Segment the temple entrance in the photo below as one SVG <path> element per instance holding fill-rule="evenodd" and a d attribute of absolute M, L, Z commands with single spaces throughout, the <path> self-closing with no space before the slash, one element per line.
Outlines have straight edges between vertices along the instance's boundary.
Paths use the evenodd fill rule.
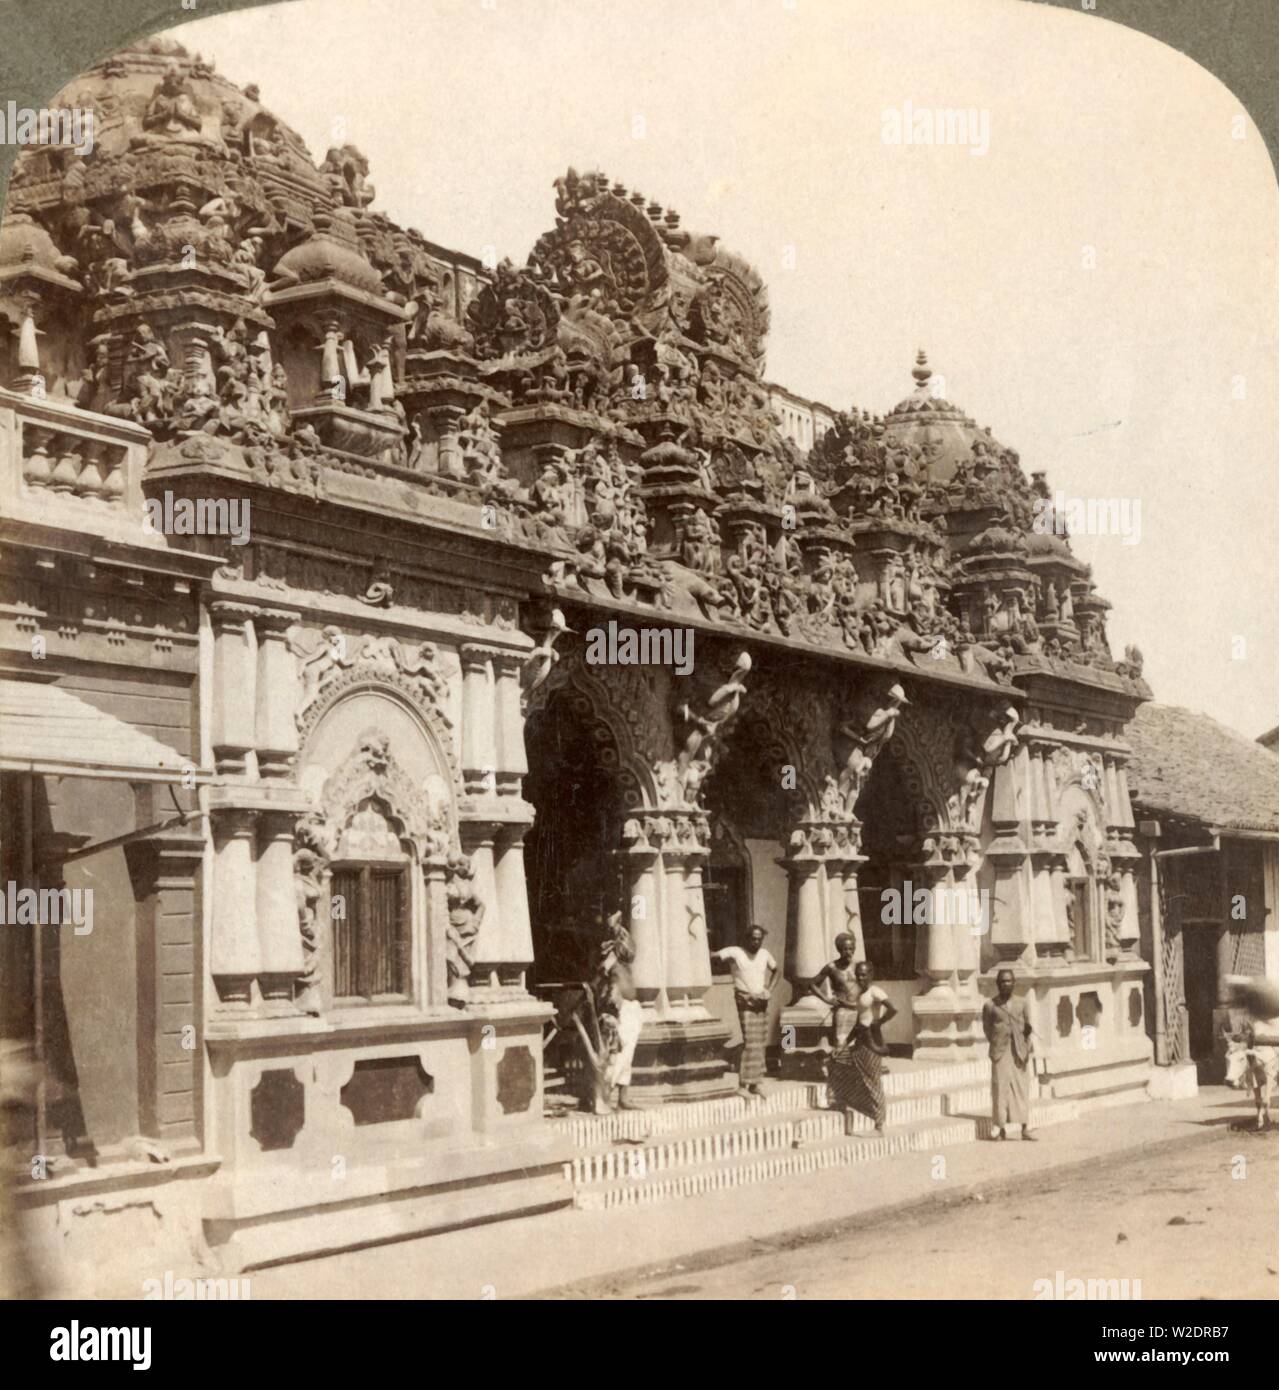
<path fill-rule="evenodd" d="M 922 828 L 916 810 L 916 799 L 907 784 L 900 762 L 889 754 L 876 759 L 854 810 L 862 825 L 862 852 L 867 858 L 858 873 L 858 897 L 863 936 L 862 951 L 875 970 L 876 979 L 889 994 L 899 1013 L 884 1035 L 891 1044 L 902 1045 L 911 1042 L 911 1003 L 917 979 L 916 942 L 924 927 L 906 919 L 906 911 L 887 912 L 886 889 L 897 895 L 903 909 L 909 906 L 914 889 L 928 885 L 912 879 L 912 864 L 918 861 Z"/>
<path fill-rule="evenodd" d="M 711 854 L 702 879 L 709 948 L 713 952 L 726 946 L 742 944 L 751 926 L 756 923 L 766 930 L 765 946 L 783 969 L 786 949 L 788 887 L 786 873 L 779 862 L 784 856 L 787 827 L 793 814 L 782 787 L 782 766 L 773 767 L 765 753 L 769 737 L 765 724 L 744 714 L 728 740 L 705 787 L 705 804 L 710 816 Z M 731 1031 L 730 1048 L 741 1042 L 730 969 L 724 962 L 712 959 L 712 985 L 705 998 L 706 1008 Z M 789 986 L 782 983 L 775 992 L 770 1015 L 770 1047 L 775 1047 L 780 1037 L 778 1017 L 789 1000 Z"/>
<path fill-rule="evenodd" d="M 543 989 L 589 981 L 596 967 L 598 945 L 607 916 L 622 905 L 621 867 L 616 857 L 623 807 L 616 752 L 605 729 L 594 720 L 585 698 L 561 689 L 550 696 L 545 706 L 530 716 L 526 729 L 528 772 L 523 792 L 538 813 L 526 840 L 525 861 L 534 952 L 531 983 Z"/>
<path fill-rule="evenodd" d="M 749 928 L 752 908 L 751 866 L 749 852 L 731 823 L 722 817 L 717 817 L 711 831 L 711 852 L 702 878 L 709 950 L 713 952 L 739 942 Z"/>

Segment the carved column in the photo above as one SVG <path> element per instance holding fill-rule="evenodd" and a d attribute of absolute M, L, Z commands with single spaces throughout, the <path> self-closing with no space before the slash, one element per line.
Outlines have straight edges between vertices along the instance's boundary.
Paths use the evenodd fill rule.
<path fill-rule="evenodd" d="M 220 999 L 225 1003 L 248 1006 L 252 1001 L 252 982 L 262 972 L 262 953 L 257 931 L 254 850 L 256 814 L 240 807 L 211 811 L 214 855 L 210 967 Z"/>
<path fill-rule="evenodd" d="M 959 838 L 960 857 L 952 864 L 951 876 L 955 895 L 953 929 L 958 996 L 963 1000 L 977 997 L 977 979 L 981 963 L 981 943 L 990 926 L 989 903 L 982 904 L 977 883 L 977 871 L 981 861 L 979 838 L 972 834 L 962 834 Z"/>
<path fill-rule="evenodd" d="M 446 880 L 446 863 L 444 857 L 427 857 L 422 866 L 425 898 L 427 930 L 421 933 L 420 977 L 426 981 L 425 1002 L 430 1007 L 445 1007 L 448 999 L 448 974 L 446 944 L 446 932 L 449 911 Z"/>
<path fill-rule="evenodd" d="M 495 705 L 493 683 L 490 671 L 491 647 L 469 643 L 460 648 L 463 677 L 462 743 L 462 760 L 465 789 L 471 793 L 493 793 L 496 789 L 497 747 L 495 735 Z"/>
<path fill-rule="evenodd" d="M 323 342 L 321 346 L 320 387 L 317 399 L 323 401 L 331 399 L 336 391 L 344 395 L 344 381 L 341 365 L 341 320 L 334 315 L 330 314 L 325 317 Z"/>
<path fill-rule="evenodd" d="M 806 845 L 801 853 L 789 855 L 785 862 L 788 878 L 788 909 L 787 974 L 792 984 L 794 1008 L 820 1013 L 825 1011 L 821 1001 L 808 992 L 811 982 L 829 960 L 823 893 L 825 876 L 824 866 L 820 858 L 807 852 Z"/>
<path fill-rule="evenodd" d="M 494 847 L 499 827 L 491 822 L 463 822 L 460 831 L 464 851 L 470 855 L 474 871 L 476 889 L 486 908 L 471 950 L 473 959 L 472 985 L 482 990 L 496 991 L 501 985 L 499 967 L 504 959 L 504 937 L 501 906 L 495 870 Z"/>
<path fill-rule="evenodd" d="M 660 1015 L 669 1019 L 695 1020 L 709 1017 L 702 999 L 710 987 L 710 947 L 706 932 L 706 908 L 702 890 L 702 870 L 709 855 L 709 828 L 702 810 L 646 810 L 628 820 L 623 831 L 623 851 L 630 874 L 630 918 L 635 928 L 635 961 L 633 969 L 642 1000 L 651 1001 Z M 641 917 L 637 912 L 637 902 L 645 906 Z"/>
<path fill-rule="evenodd" d="M 260 776 L 267 778 L 289 776 L 298 750 L 297 730 L 294 715 L 298 701 L 296 661 L 288 646 L 287 631 L 297 617 L 287 610 L 260 610 L 253 619 L 258 641 L 256 680 L 256 743 Z"/>
<path fill-rule="evenodd" d="M 293 861 L 295 813 L 262 811 L 258 816 L 258 850 L 255 895 L 260 956 L 260 987 L 263 1000 L 292 1003 L 297 981 L 305 969 L 294 884 Z"/>
<path fill-rule="evenodd" d="M 1135 871 L 1142 859 L 1134 841 L 1136 829 L 1129 796 L 1125 760 L 1120 754 L 1107 753 L 1104 758 L 1105 768 L 1104 792 L 1107 810 L 1107 851 L 1113 870 L 1120 875 L 1120 894 L 1123 904 L 1123 913 L 1119 933 L 1120 956 L 1134 955 L 1140 932 Z"/>
<path fill-rule="evenodd" d="M 919 923 L 919 902 L 911 903 L 917 926 L 916 953 L 923 991 L 912 1000 L 916 1056 L 931 1050 L 942 1060 L 966 1060 L 981 1041 L 980 1016 L 983 1001 L 977 988 L 982 930 L 987 918 L 975 923 L 969 887 L 978 861 L 976 837 L 964 832 L 937 831 L 925 836 L 923 861 L 911 868 L 913 891 L 928 890 L 923 923 Z"/>
<path fill-rule="evenodd" d="M 954 886 L 951 866 L 942 855 L 938 837 L 929 837 L 925 842 L 926 859 L 911 868 L 912 900 L 910 908 L 916 923 L 917 966 L 923 979 L 924 992 L 935 1003 L 946 1003 L 955 997 L 959 961 L 952 924 L 946 914 L 954 897 Z M 919 904 L 913 897 L 922 888 L 927 892 L 929 905 L 924 911 L 925 921 L 919 922 Z M 945 904 L 940 912 L 933 906 L 939 899 Z"/>
<path fill-rule="evenodd" d="M 460 430 L 466 412 L 461 405 L 438 403 L 422 413 L 428 422 L 428 430 L 424 432 L 424 438 L 434 436 L 437 442 L 438 471 L 444 476 L 460 480 L 465 478 L 466 471 L 460 439 Z"/>
<path fill-rule="evenodd" d="M 852 931 L 857 940 L 855 959 L 865 959 L 857 894 L 857 873 L 865 858 L 860 853 L 860 824 L 849 815 L 838 819 L 816 818 L 802 820 L 791 835 L 787 857 L 783 862 L 788 874 L 788 914 L 785 973 L 792 986 L 792 1003 L 782 1012 L 783 1048 L 782 1069 L 790 1075 L 814 1075 L 829 1033 L 830 1010 L 811 990 L 811 981 L 836 956 L 834 938 L 843 931 Z"/>
<path fill-rule="evenodd" d="M 709 1017 L 703 1001 L 713 979 L 709 953 L 709 939 L 705 911 L 704 872 L 709 853 L 709 845 L 694 851 L 686 851 L 680 855 L 684 868 L 684 905 L 687 916 L 685 929 L 687 933 L 687 985 L 685 997 L 691 1017 Z"/>
<path fill-rule="evenodd" d="M 1008 761 L 996 767 L 992 785 L 992 820 L 995 837 L 987 848 L 987 859 L 994 868 L 995 882 L 991 906 L 991 944 L 998 961 L 1012 961 L 1022 956 L 1033 939 L 1027 883 L 1024 871 L 1029 852 L 1022 834 L 1022 823 L 1027 810 L 1026 780 L 1029 755 L 1024 746 Z"/>
<path fill-rule="evenodd" d="M 212 743 L 218 773 L 239 776 L 247 771 L 247 754 L 255 745 L 255 670 L 250 646 L 249 621 L 257 612 L 251 605 L 221 600 L 209 604 L 214 637 L 214 689 Z"/>
<path fill-rule="evenodd" d="M 673 1018 L 706 1017 L 701 1000 L 710 984 L 711 974 L 705 920 L 701 873 L 707 852 L 694 835 L 685 835 L 686 820 L 677 814 L 671 817 L 674 831 L 662 853 L 662 880 L 665 896 L 664 928 L 665 990 L 669 1014 Z"/>
<path fill-rule="evenodd" d="M 642 819 L 637 817 L 628 820 L 623 830 L 623 846 L 618 852 L 625 864 L 626 897 L 624 914 L 635 952 L 632 973 L 638 996 L 645 1006 L 664 1014 L 666 1009 L 664 948 L 665 908 L 661 886 L 658 848 L 650 843 Z"/>
<path fill-rule="evenodd" d="M 505 825 L 499 837 L 495 872 L 497 892 L 502 912 L 502 940 L 500 964 L 501 969 L 510 973 L 512 985 L 523 989 L 526 969 L 532 964 L 534 957 L 524 859 L 524 837 L 526 826 L 522 823 Z"/>
<path fill-rule="evenodd" d="M 524 738 L 524 720 L 521 708 L 520 674 L 525 657 L 515 652 L 502 652 L 493 657 L 495 688 L 497 751 L 496 763 L 498 792 L 519 794 L 521 782 L 528 770 Z"/>
<path fill-rule="evenodd" d="M 629 927 L 636 954 L 631 971 L 646 1014 L 636 1058 L 635 1084 L 655 1095 L 675 1095 L 690 1098 L 724 1093 L 728 1089 L 727 1026 L 709 1013 L 702 999 L 712 980 L 703 899 L 702 871 L 709 853 L 709 832 L 705 813 L 691 808 L 649 809 L 635 812 L 624 824 L 620 854 L 626 867 Z"/>
<path fill-rule="evenodd" d="M 1057 745 L 1036 739 L 1027 744 L 1030 774 L 1031 818 L 1031 887 L 1033 934 L 1038 954 L 1051 957 L 1064 955 L 1069 942 L 1069 933 L 1065 913 L 1065 854 L 1059 839 L 1052 762 Z"/>

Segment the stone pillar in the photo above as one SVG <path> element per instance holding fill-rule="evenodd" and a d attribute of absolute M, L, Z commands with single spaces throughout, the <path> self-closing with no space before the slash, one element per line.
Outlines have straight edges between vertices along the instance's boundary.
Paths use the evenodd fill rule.
<path fill-rule="evenodd" d="M 991 945 L 998 962 L 1013 961 L 1023 956 L 1033 939 L 1028 886 L 1024 870 L 1028 856 L 1028 848 L 1022 835 L 1023 820 L 1027 811 L 1026 778 L 1029 754 L 1023 746 L 1009 761 L 995 767 L 992 789 L 992 820 L 995 836 L 985 853 L 996 873 L 991 908 Z"/>
<path fill-rule="evenodd" d="M 946 1002 L 955 997 L 955 978 L 959 965 L 951 923 L 945 916 L 930 908 L 923 923 L 916 922 L 917 966 L 923 979 L 924 991 L 936 1003 Z M 926 860 L 911 869 L 911 882 L 915 891 L 922 887 L 926 889 L 931 903 L 938 897 L 944 898 L 948 908 L 953 896 L 953 883 L 950 867 L 941 856 L 934 841 L 929 841 L 933 851 Z M 913 902 L 908 907 L 917 915 L 917 905 Z"/>
<path fill-rule="evenodd" d="M 655 1100 L 668 1096 L 690 1099 L 728 1093 L 728 1027 L 708 1013 L 702 999 L 712 980 L 703 899 L 702 872 L 709 850 L 709 830 L 704 812 L 687 808 L 655 810 L 650 808 L 634 813 L 625 823 L 622 836 L 629 892 L 628 918 L 637 957 L 631 968 L 645 1012 L 644 1027 L 636 1054 L 634 1081 L 639 1094 Z"/>
<path fill-rule="evenodd" d="M 534 958 L 524 859 L 524 823 L 506 825 L 500 833 L 495 871 L 497 896 L 501 904 L 503 933 L 501 967 L 510 973 L 512 985 L 524 989 L 526 972 Z"/>
<path fill-rule="evenodd" d="M 483 989 L 496 990 L 500 984 L 499 965 L 504 961 L 504 931 L 495 870 L 494 848 L 498 826 L 490 822 L 463 822 L 460 828 L 463 849 L 471 856 L 477 893 L 486 908 L 472 947 L 473 966 L 471 980 L 473 986 Z"/>
<path fill-rule="evenodd" d="M 665 914 L 658 862 L 659 851 L 648 843 L 639 819 L 631 819 L 623 829 L 623 847 L 618 851 L 625 863 L 624 881 L 627 891 L 624 915 L 635 952 L 632 973 L 639 997 L 646 1007 L 665 1014 L 666 1008 L 664 948 Z"/>
<path fill-rule="evenodd" d="M 495 733 L 495 706 L 493 684 L 490 673 L 491 648 L 476 644 L 468 644 L 461 647 L 460 654 L 463 676 L 462 741 L 462 761 L 465 790 L 469 793 L 494 793 L 496 789 L 497 751 Z"/>
<path fill-rule="evenodd" d="M 1036 950 L 1043 956 L 1064 956 L 1068 947 L 1069 934 L 1065 913 L 1065 856 L 1059 841 L 1053 779 L 1049 768 L 1055 745 L 1036 741 L 1027 745 L 1031 787 L 1031 917 Z"/>
<path fill-rule="evenodd" d="M 28 290 L 21 295 L 21 314 L 18 331 L 17 358 L 18 372 L 10 384 L 12 390 L 42 398 L 46 395 L 45 381 L 41 368 L 38 339 L 42 331 L 37 328 L 34 311 L 40 305 L 40 296 Z"/>
<path fill-rule="evenodd" d="M 839 929 L 850 931 L 855 935 L 857 943 L 854 953 L 854 962 L 866 959 L 865 939 L 861 916 L 858 875 L 861 864 L 865 862 L 865 858 L 859 855 L 855 859 L 851 858 L 842 865 L 841 885 L 844 899 L 842 917 L 844 925 Z"/>
<path fill-rule="evenodd" d="M 689 938 L 688 961 L 688 999 L 696 1017 L 709 1017 L 703 1000 L 712 983 L 713 973 L 710 961 L 709 935 L 705 910 L 704 874 L 709 852 L 708 848 L 697 854 L 688 855 L 686 861 L 685 888 Z"/>
<path fill-rule="evenodd" d="M 255 813 L 239 808 L 227 808 L 211 812 L 214 852 L 210 967 L 221 1002 L 245 1007 L 252 1003 L 252 983 L 262 972 L 262 953 L 257 931 L 254 851 Z"/>
<path fill-rule="evenodd" d="M 831 957 L 828 949 L 826 915 L 824 908 L 825 868 L 820 858 L 806 854 L 797 856 L 792 854 L 785 862 L 788 878 L 788 928 L 786 974 L 792 985 L 792 1008 L 822 1013 L 826 1008 L 817 997 L 808 992 L 811 982 Z"/>
<path fill-rule="evenodd" d="M 665 897 L 664 929 L 665 991 L 669 1016 L 676 1019 L 694 1016 L 695 1001 L 706 991 L 694 992 L 695 960 L 697 941 L 694 935 L 700 924 L 702 953 L 707 954 L 707 985 L 710 973 L 704 923 L 704 901 L 699 866 L 693 855 L 683 855 L 673 847 L 668 847 L 662 855 L 662 884 Z"/>
<path fill-rule="evenodd" d="M 522 655 L 511 652 L 502 652 L 493 657 L 496 715 L 496 779 L 498 792 L 518 795 L 522 780 L 528 770 L 524 738 L 524 720 L 521 706 L 520 673 L 524 659 Z"/>
<path fill-rule="evenodd" d="M 977 985 L 981 937 L 968 920 L 966 895 L 977 860 L 976 838 L 966 832 L 933 831 L 923 840 L 924 859 L 911 868 L 913 886 L 929 890 L 927 921 L 917 925 L 917 964 L 923 989 L 912 1001 L 915 1049 L 917 1057 L 927 1051 L 942 1061 L 967 1061 L 981 1040 L 980 1017 L 982 1001 Z"/>
<path fill-rule="evenodd" d="M 1141 862 L 1141 855 L 1135 844 L 1136 827 L 1131 805 L 1124 756 L 1106 754 L 1106 776 L 1108 854 L 1114 871 L 1120 874 L 1120 893 L 1123 903 L 1123 917 L 1119 936 L 1121 957 L 1135 956 L 1140 933 L 1136 871 Z"/>
<path fill-rule="evenodd" d="M 446 942 L 448 915 L 446 864 L 444 858 L 428 858 L 422 866 L 425 903 L 425 930 L 421 933 L 422 951 L 419 957 L 419 978 L 426 980 L 425 1001 L 428 1007 L 445 1008 L 448 1002 L 448 976 Z"/>
<path fill-rule="evenodd" d="M 256 743 L 259 773 L 264 778 L 278 778 L 290 775 L 298 747 L 295 713 L 298 697 L 296 660 L 288 645 L 287 633 L 297 616 L 287 610 L 260 610 L 253 620 L 258 641 L 256 679 Z"/>
<path fill-rule="evenodd" d="M 218 599 L 209 605 L 214 635 L 214 689 L 212 742 L 217 771 L 226 775 L 242 775 L 247 771 L 247 753 L 255 747 L 255 671 L 249 636 L 249 622 L 257 612 L 252 606 Z"/>
<path fill-rule="evenodd" d="M 835 956 L 834 937 L 844 930 L 852 930 L 857 938 L 856 959 L 865 959 L 857 894 L 857 871 L 864 859 L 860 852 L 860 824 L 850 816 L 837 820 L 822 818 L 801 821 L 790 838 L 790 851 L 783 862 L 788 874 L 788 912 L 785 973 L 792 986 L 792 1003 L 782 1011 L 783 1072 L 795 1076 L 818 1075 L 820 1061 L 828 1047 L 830 1009 L 811 990 L 811 981 Z"/>
<path fill-rule="evenodd" d="M 345 395 L 344 380 L 341 367 L 341 350 L 340 346 L 341 324 L 337 318 L 328 316 L 324 324 L 324 339 L 320 349 L 321 359 L 319 400 L 343 399 Z"/>
<path fill-rule="evenodd" d="M 989 912 L 983 913 L 978 895 L 977 872 L 981 859 L 978 836 L 966 834 L 962 838 L 963 859 L 952 867 L 953 890 L 956 896 L 953 932 L 958 996 L 962 999 L 976 996 L 976 982 L 981 963 L 981 943 L 990 925 Z"/>
<path fill-rule="evenodd" d="M 258 814 L 258 848 L 255 895 L 260 958 L 260 989 L 264 1000 L 292 1004 L 296 985 L 305 968 L 293 874 L 294 823 L 296 817 L 292 812 L 263 812 Z"/>
<path fill-rule="evenodd" d="M 466 468 L 459 436 L 462 422 L 466 412 L 461 405 L 436 403 L 422 413 L 428 418 L 430 428 L 437 440 L 438 472 L 444 476 L 459 480 L 466 479 Z"/>

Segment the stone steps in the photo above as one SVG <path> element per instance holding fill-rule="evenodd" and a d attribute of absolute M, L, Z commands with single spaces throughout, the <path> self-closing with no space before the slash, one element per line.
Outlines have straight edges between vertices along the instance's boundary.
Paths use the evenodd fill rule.
<path fill-rule="evenodd" d="M 737 1095 L 704 1101 L 655 1107 L 600 1116 L 573 1114 L 564 1118 L 575 1146 L 589 1148 L 611 1142 L 643 1140 L 659 1134 L 706 1129 L 745 1119 L 785 1114 L 797 1109 L 820 1109 L 826 1105 L 826 1088 L 823 1082 L 772 1083 L 766 1096 L 750 1099 Z M 886 1100 L 945 1093 L 959 1086 L 989 1086 L 990 1061 L 982 1059 L 957 1065 L 892 1069 L 892 1061 L 883 1079 Z M 898 1122 L 945 1112 L 924 1108 L 916 1114 L 901 1111 Z"/>
<path fill-rule="evenodd" d="M 595 1210 L 657 1203 L 839 1167 L 858 1164 L 913 1151 L 930 1150 L 954 1143 L 971 1142 L 976 1136 L 976 1122 L 962 1119 L 930 1123 L 879 1136 L 837 1139 L 798 1148 L 785 1146 L 746 1155 L 734 1162 L 706 1162 L 677 1170 L 660 1170 L 649 1176 L 579 1186 L 574 1203 L 581 1209 Z M 777 1128 L 787 1128 L 794 1144 L 794 1122 Z"/>
<path fill-rule="evenodd" d="M 573 1141 L 581 1149 L 614 1142 L 643 1140 L 656 1135 L 705 1129 L 817 1106 L 823 1103 L 824 1086 L 819 1083 L 784 1083 L 764 1096 L 750 1099 L 737 1095 L 710 1100 L 669 1105 L 597 1116 L 589 1115 L 571 1115 L 564 1120 Z"/>
<path fill-rule="evenodd" d="M 576 1116 L 566 1121 L 580 1152 L 564 1166 L 578 1208 L 595 1209 L 651 1204 L 838 1167 L 853 1166 L 909 1152 L 929 1151 L 989 1138 L 994 1128 L 990 1118 L 989 1063 L 984 1060 L 952 1067 L 905 1068 L 885 1074 L 886 1134 L 876 1134 L 870 1117 L 827 1110 L 824 1083 L 782 1084 L 760 1099 L 737 1097 L 602 1116 Z M 1127 1103 L 1138 1097 L 1126 1092 L 1086 1098 L 1039 1097 L 1031 1102 L 1030 1121 L 1035 1128 L 1067 1122 L 1095 1106 Z"/>

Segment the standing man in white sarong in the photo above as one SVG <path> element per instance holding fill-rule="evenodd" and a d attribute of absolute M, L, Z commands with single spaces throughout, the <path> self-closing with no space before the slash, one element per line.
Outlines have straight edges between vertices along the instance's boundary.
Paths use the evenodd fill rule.
<path fill-rule="evenodd" d="M 625 1110 L 640 1109 L 629 1098 L 633 1061 L 643 1022 L 643 1007 L 638 998 L 631 969 L 635 948 L 618 912 L 609 918 L 607 937 L 601 947 L 600 969 L 596 989 L 596 1006 L 603 1046 L 597 1095 L 597 1113 L 611 1109 L 612 1094 L 616 1088 L 618 1108 Z"/>
<path fill-rule="evenodd" d="M 992 1138 L 1002 1140 L 1007 1138 L 1006 1125 L 1019 1123 L 1022 1127 L 1022 1139 L 1035 1140 L 1029 1121 L 1032 1029 L 1025 1000 L 1014 997 L 1014 974 L 1009 968 L 999 970 L 996 979 L 997 994 L 983 1005 L 982 1020 L 992 1066 L 992 1116 L 994 1127 Z"/>

